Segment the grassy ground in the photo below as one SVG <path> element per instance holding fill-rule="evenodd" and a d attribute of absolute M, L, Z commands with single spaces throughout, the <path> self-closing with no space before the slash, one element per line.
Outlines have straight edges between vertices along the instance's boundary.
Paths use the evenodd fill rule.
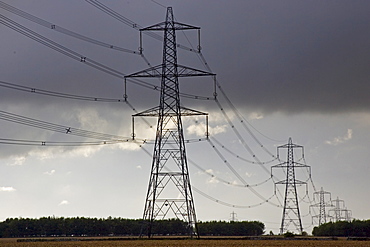
<path fill-rule="evenodd" d="M 193 240 L 186 240 L 182 239 L 176 240 L 150 240 L 146 239 L 136 240 L 111 240 L 103 241 L 99 240 L 89 241 L 58 241 L 36 242 L 17 242 L 17 239 L 0 239 L 0 246 L 5 247 L 61 247 L 127 247 L 125 246 L 139 247 L 143 246 L 148 247 L 166 246 L 177 247 L 200 246 L 200 247 L 207 246 L 213 246 L 217 247 L 219 246 L 238 247 L 240 246 L 257 247 L 313 247 L 370 247 L 370 241 L 349 241 L 344 239 L 334 240 L 254 240 L 232 239 L 225 239 L 219 238 L 221 239 Z"/>

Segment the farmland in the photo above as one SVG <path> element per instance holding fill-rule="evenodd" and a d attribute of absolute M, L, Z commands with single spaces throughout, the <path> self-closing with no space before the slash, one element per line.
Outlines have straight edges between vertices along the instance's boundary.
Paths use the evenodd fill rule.
<path fill-rule="evenodd" d="M 359 247 L 370 246 L 370 241 L 349 241 L 345 239 L 333 240 L 256 240 L 234 239 L 221 239 L 186 240 L 182 239 L 174 240 L 175 239 L 164 240 L 163 239 L 157 240 L 149 240 L 145 239 L 141 240 L 111 240 L 103 241 L 97 239 L 90 241 L 86 239 L 88 241 L 56 241 L 34 242 L 17 242 L 17 239 L 0 239 L 0 246 L 5 247 L 31 247 L 35 246 L 44 247 L 107 247 L 120 247 L 131 246 L 135 247 L 146 246 L 150 247 L 165 246 L 181 247 L 190 246 L 233 246 L 237 247 L 240 246 L 263 247 L 282 247 L 286 246 L 293 247 L 322 247 L 344 247 L 348 246 L 355 247 Z"/>

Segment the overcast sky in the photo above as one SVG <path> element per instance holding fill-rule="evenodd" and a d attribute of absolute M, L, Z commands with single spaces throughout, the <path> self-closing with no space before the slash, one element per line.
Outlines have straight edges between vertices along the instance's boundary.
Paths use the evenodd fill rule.
<path fill-rule="evenodd" d="M 309 196 L 305 196 L 305 188 L 299 188 L 299 193 L 303 227 L 310 232 L 312 227 L 308 208 L 314 192 L 322 187 L 332 195 L 332 199 L 340 198 L 356 219 L 369 219 L 369 181 L 370 96 L 370 28 L 370 1 L 221 1 L 215 0 L 191 1 L 124 1 L 100 1 L 138 26 L 145 27 L 164 21 L 167 7 L 172 5 L 176 21 L 201 27 L 201 40 L 202 54 L 227 96 L 218 89 L 218 99 L 230 122 L 215 101 L 183 98 L 181 104 L 209 113 L 211 140 L 187 144 L 191 182 L 194 187 L 215 199 L 236 206 L 228 207 L 194 192 L 195 206 L 198 220 L 229 220 L 233 210 L 239 220 L 259 220 L 265 223 L 267 231 L 279 232 L 282 209 L 273 205 L 283 201 L 280 194 L 260 206 L 245 208 L 260 203 L 274 194 L 274 184 L 271 180 L 254 188 L 258 195 L 251 190 L 234 186 L 243 184 L 228 167 L 229 163 L 250 186 L 269 179 L 270 166 L 279 164 L 278 160 L 262 165 L 251 164 L 235 156 L 254 161 L 253 154 L 262 162 L 272 161 L 278 145 L 286 144 L 290 136 L 294 143 L 304 146 L 306 164 L 311 165 L 313 185 L 309 180 Z M 131 143 L 113 145 L 62 147 L 0 144 L 0 220 L 12 217 L 72 216 L 141 218 L 150 172 L 152 145 L 146 143 L 143 148 Z M 104 98 L 123 99 L 123 80 L 58 52 L 7 27 L 2 22 L 0 50 L 0 111 L 73 128 L 126 137 L 131 137 L 131 115 L 135 113 L 130 106 L 122 102 L 113 103 L 75 100 L 42 95 L 9 88 L 6 83 L 61 93 Z M 110 16 L 83 0 L 21 0 L 2 0 L 1 7 L 6 3 L 57 26 L 55 30 L 32 22 L 0 8 L 1 20 L 8 18 L 82 56 L 125 74 L 130 74 L 161 63 L 162 59 L 162 42 L 143 34 L 144 57 L 138 55 L 139 31 Z M 0 119 L 1 124 L 0 139 L 56 142 L 78 142 L 99 141 L 18 124 Z M 159 92 L 129 82 L 127 86 L 128 101 L 139 112 L 158 105 Z M 181 92 L 213 98 L 213 80 L 192 78 L 179 81 Z M 184 118 L 185 139 L 204 138 L 204 118 Z M 197 53 L 178 48 L 178 64 L 208 70 Z M 124 52 L 92 44 L 58 32 L 61 27 L 99 41 L 135 52 Z M 154 131 L 144 120 L 136 120 L 136 137 L 144 139 L 154 139 Z M 198 39 L 195 31 L 177 32 L 178 43 L 188 47 L 196 47 Z M 299 180 L 307 181 L 307 171 L 296 172 Z M 243 118 L 243 123 L 230 106 L 229 99 Z M 277 179 L 284 180 L 283 173 L 276 169 Z M 158 86 L 158 80 L 150 79 L 145 81 Z M 155 119 L 147 119 L 150 125 L 155 126 Z M 226 185 L 221 180 L 229 181 L 233 185 Z"/>

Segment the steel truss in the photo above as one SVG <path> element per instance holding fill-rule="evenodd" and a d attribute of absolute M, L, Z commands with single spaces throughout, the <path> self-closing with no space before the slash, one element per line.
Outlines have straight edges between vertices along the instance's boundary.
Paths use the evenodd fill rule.
<path fill-rule="evenodd" d="M 152 161 L 151 171 L 143 215 L 143 219 L 146 224 L 148 237 L 152 236 L 153 224 L 156 219 L 175 218 L 182 220 L 187 224 L 186 226 L 190 237 L 199 236 L 198 232 L 196 215 L 188 168 L 185 145 L 182 120 L 182 116 L 202 115 L 206 116 L 209 114 L 183 107 L 180 104 L 178 77 L 207 76 L 215 76 L 215 74 L 177 64 L 176 30 L 188 30 L 193 29 L 198 30 L 201 28 L 176 22 L 174 20 L 172 8 L 167 7 L 166 21 L 140 30 L 140 37 L 142 37 L 141 32 L 146 31 L 164 31 L 163 52 L 163 60 L 162 64 L 127 76 L 124 78 L 136 78 L 140 77 L 161 78 L 160 102 L 158 106 L 133 115 L 133 119 L 136 117 L 158 117 L 155 142 Z M 205 134 L 208 138 L 208 129 Z"/>
<path fill-rule="evenodd" d="M 271 175 L 273 168 L 281 168 L 285 169 L 286 175 L 286 179 L 275 183 L 275 186 L 280 184 L 285 185 L 285 189 L 284 204 L 281 225 L 280 230 L 280 234 L 282 234 L 288 230 L 290 225 L 293 224 L 297 230 L 302 234 L 303 230 L 300 212 L 298 198 L 297 189 L 297 185 L 307 185 L 307 183 L 296 179 L 295 168 L 310 168 L 310 166 L 296 162 L 294 160 L 294 154 L 293 150 L 298 148 L 302 150 L 302 158 L 304 155 L 303 150 L 303 146 L 297 145 L 292 143 L 292 139 L 290 137 L 288 143 L 277 148 L 279 158 L 279 151 L 282 149 L 287 149 L 287 161 L 281 163 L 277 165 L 271 167 Z"/>

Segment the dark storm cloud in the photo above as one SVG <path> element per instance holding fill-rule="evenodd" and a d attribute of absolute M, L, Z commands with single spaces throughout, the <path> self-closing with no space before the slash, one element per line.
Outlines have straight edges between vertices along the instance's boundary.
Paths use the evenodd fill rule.
<path fill-rule="evenodd" d="M 370 17 L 368 13 L 370 6 L 368 1 L 251 1 L 246 1 L 243 5 L 239 2 L 234 14 L 222 20 L 223 24 L 214 26 L 230 29 L 218 34 L 219 56 L 210 62 L 217 65 L 217 71 L 225 87 L 239 107 L 257 109 L 267 112 L 279 111 L 284 112 L 327 112 L 360 111 L 367 110 L 370 104 L 370 98 L 366 96 L 370 90 Z M 221 22 L 220 18 L 216 18 L 216 22 Z M 211 10 L 215 10 L 216 3 Z"/>
<path fill-rule="evenodd" d="M 370 97 L 366 97 L 370 89 L 370 18 L 368 14 L 370 2 L 364 1 L 160 1 L 163 6 L 173 6 L 176 19 L 181 22 L 201 26 L 203 53 L 230 98 L 238 107 L 267 112 L 335 112 L 367 110 L 370 104 Z M 123 97 L 122 80 L 87 67 L 9 30 L 2 26 L 1 31 L 6 30 L 6 37 L 4 41 L 2 78 L 6 81 L 30 85 L 51 90 L 104 97 Z M 15 1 L 8 1 L 8 3 L 46 20 L 80 33 L 103 41 L 135 50 L 138 46 L 138 32 L 110 17 L 85 2 L 46 1 L 38 6 Z M 24 24 L 65 46 L 122 72 L 128 74 L 147 68 L 145 62 L 138 56 L 123 54 L 106 50 L 54 33 L 19 19 Z M 113 1 L 105 4 L 124 16 L 143 26 L 147 26 L 163 21 L 165 17 L 165 8 L 152 2 L 142 1 L 129 2 Z M 130 86 L 130 100 L 139 108 L 143 109 L 153 106 L 158 100 L 158 94 L 136 86 Z M 162 44 L 145 36 L 144 40 L 145 54 L 153 65 L 160 64 Z M 204 69 L 196 58 L 189 61 L 183 51 L 179 51 L 179 61 L 193 67 Z M 6 98 L 11 101 L 33 100 L 18 94 L 6 93 Z M 207 93 L 209 85 L 200 83 L 190 93 Z"/>

